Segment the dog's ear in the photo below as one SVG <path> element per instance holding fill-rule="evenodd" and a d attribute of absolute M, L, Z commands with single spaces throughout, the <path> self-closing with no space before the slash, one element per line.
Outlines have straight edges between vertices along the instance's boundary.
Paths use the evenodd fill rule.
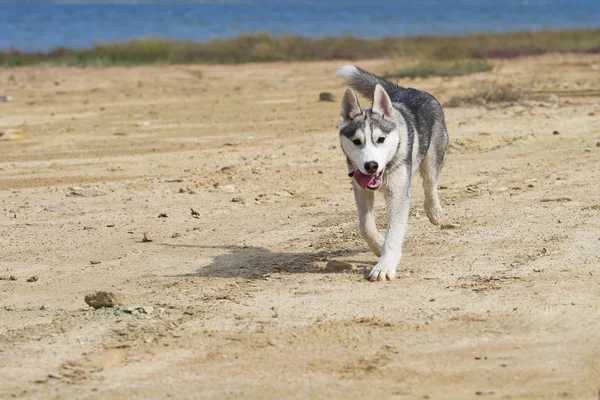
<path fill-rule="evenodd" d="M 377 84 L 374 91 L 374 97 L 372 109 L 373 112 L 385 118 L 386 117 L 392 120 L 394 113 L 392 103 L 390 98 L 384 89 L 381 85 Z"/>
<path fill-rule="evenodd" d="M 357 116 L 362 115 L 362 110 L 358 102 L 358 99 L 355 93 L 352 89 L 348 88 L 345 92 L 341 103 L 340 120 L 343 123 L 351 120 Z"/>

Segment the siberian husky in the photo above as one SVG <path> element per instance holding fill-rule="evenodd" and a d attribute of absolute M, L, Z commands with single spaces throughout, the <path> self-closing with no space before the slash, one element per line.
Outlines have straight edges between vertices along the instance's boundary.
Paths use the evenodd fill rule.
<path fill-rule="evenodd" d="M 415 174 L 421 173 L 425 197 L 424 208 L 429 221 L 436 226 L 440 221 L 442 210 L 437 192 L 438 182 L 448 145 L 448 138 L 443 110 L 438 101 L 428 93 L 414 89 L 401 87 L 352 65 L 345 65 L 338 70 L 336 75 L 345 79 L 350 87 L 345 92 L 341 105 L 339 134 L 342 148 L 346 156 L 358 210 L 360 231 L 368 246 L 381 259 L 368 275 L 371 281 L 393 279 L 402 256 L 402 247 L 409 214 L 410 202 L 410 181 Z M 374 209 L 374 191 L 382 188 L 384 193 L 387 212 L 387 229 L 385 240 L 376 227 Z M 373 99 L 372 108 L 361 108 L 353 88 L 368 99 Z"/>

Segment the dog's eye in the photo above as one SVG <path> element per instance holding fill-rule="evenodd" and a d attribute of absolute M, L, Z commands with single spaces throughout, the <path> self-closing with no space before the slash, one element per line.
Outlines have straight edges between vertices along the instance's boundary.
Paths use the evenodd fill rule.
<path fill-rule="evenodd" d="M 357 139 L 356 139 L 352 141 L 354 142 L 353 143 L 358 146 L 361 145 L 361 140 Z"/>
<path fill-rule="evenodd" d="M 384 143 L 385 139 L 386 138 L 382 136 L 377 139 L 377 143 L 381 144 Z"/>

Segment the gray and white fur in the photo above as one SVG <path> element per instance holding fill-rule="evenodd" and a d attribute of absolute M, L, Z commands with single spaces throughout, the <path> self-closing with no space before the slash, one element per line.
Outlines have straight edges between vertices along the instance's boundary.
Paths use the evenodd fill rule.
<path fill-rule="evenodd" d="M 369 275 L 370 280 L 392 280 L 402 257 L 402 247 L 409 214 L 410 202 L 410 181 L 415 174 L 421 173 L 425 197 L 424 208 L 427 216 L 432 224 L 438 225 L 442 216 L 442 210 L 438 196 L 438 183 L 448 146 L 448 138 L 443 110 L 439 103 L 431 94 L 411 88 L 404 88 L 352 65 L 345 65 L 337 71 L 336 75 L 345 79 L 351 88 L 347 89 L 342 100 L 340 116 L 340 141 L 347 158 L 349 172 L 358 174 L 371 183 L 365 188 L 360 186 L 355 179 L 351 179 L 358 209 L 360 232 L 370 248 L 380 259 Z M 387 231 L 384 239 L 376 227 L 374 211 L 374 190 L 383 188 L 386 203 L 387 219 Z M 374 102 L 371 108 L 361 108 L 353 89 Z"/>

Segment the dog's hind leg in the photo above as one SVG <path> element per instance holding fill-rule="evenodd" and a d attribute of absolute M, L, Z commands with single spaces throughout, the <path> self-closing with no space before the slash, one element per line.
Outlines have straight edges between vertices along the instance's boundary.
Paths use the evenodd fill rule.
<path fill-rule="evenodd" d="M 381 249 L 384 239 L 376 226 L 374 208 L 374 192 L 369 190 L 364 190 L 358 187 L 356 183 L 353 183 L 353 187 L 358 210 L 360 232 L 370 248 L 377 256 L 381 256 Z"/>
<path fill-rule="evenodd" d="M 448 137 L 445 128 L 443 126 L 433 137 L 428 151 L 420 166 L 420 173 L 423 179 L 424 199 L 424 207 L 426 215 L 432 224 L 438 225 L 443 214 L 438 195 L 438 187 L 439 179 L 443 165 L 448 143 Z"/>

